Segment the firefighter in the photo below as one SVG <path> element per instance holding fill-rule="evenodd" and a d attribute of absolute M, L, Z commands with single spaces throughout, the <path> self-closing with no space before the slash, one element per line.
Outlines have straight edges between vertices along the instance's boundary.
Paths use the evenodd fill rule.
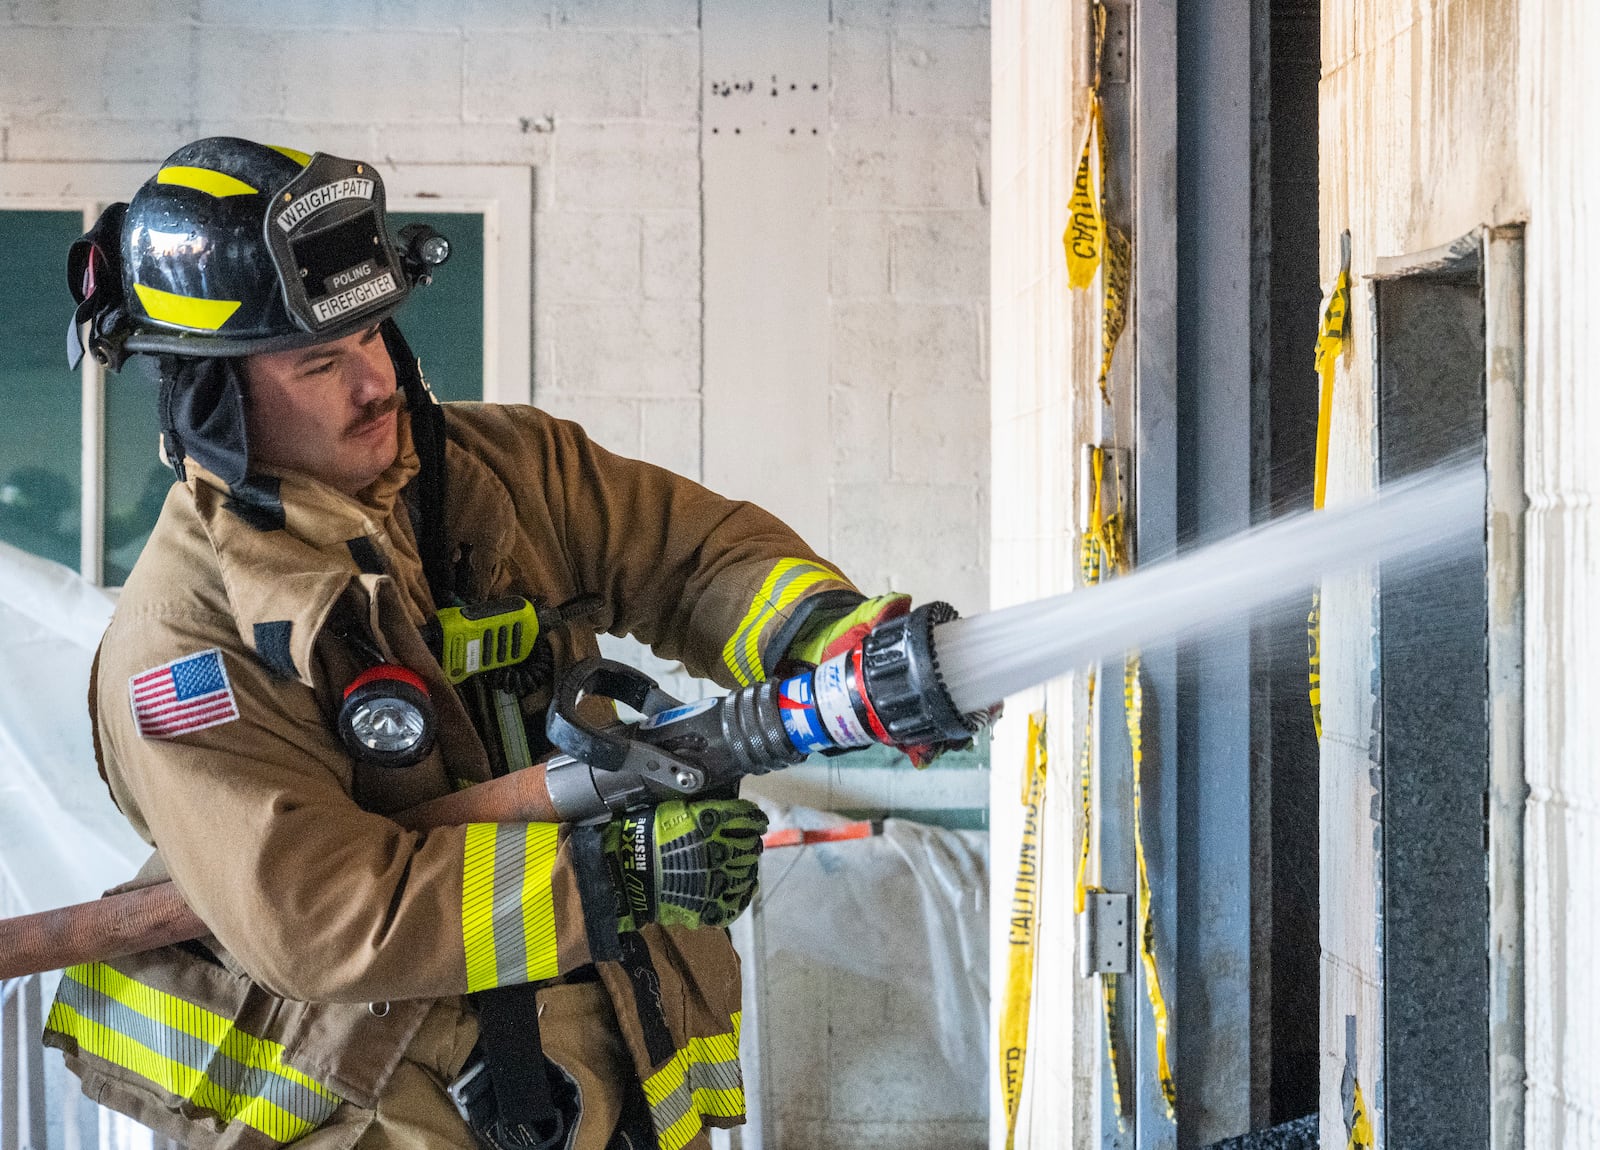
<path fill-rule="evenodd" d="M 120 809 L 156 853 L 134 884 L 170 877 L 213 933 L 207 939 L 67 971 L 45 1031 L 92 1097 L 187 1145 L 209 1146 L 682 1148 L 707 1146 L 706 1128 L 741 1122 L 738 963 L 723 929 L 752 899 L 764 817 L 734 796 L 678 802 L 609 825 L 481 824 L 411 832 L 385 816 L 548 754 L 541 720 L 555 674 L 598 651 L 597 633 L 627 634 L 729 688 L 761 680 L 786 658 L 813 662 L 908 604 L 902 595 L 868 600 L 772 515 L 596 445 L 579 427 L 527 406 L 435 403 L 393 316 L 447 254 L 447 240 L 425 228 L 390 237 L 381 175 L 367 163 L 216 137 L 179 148 L 126 204 L 113 205 L 70 253 L 68 278 L 78 300 L 68 353 L 142 365 L 157 384 L 164 457 L 177 475 L 97 654 L 89 699 L 99 766 Z M 559 619 L 523 666 L 451 686 L 423 636 L 439 608 L 523 595 Z M 407 763 L 354 753 L 336 729 L 347 688 L 376 670 L 410 678 L 429 701 L 438 737 Z"/>

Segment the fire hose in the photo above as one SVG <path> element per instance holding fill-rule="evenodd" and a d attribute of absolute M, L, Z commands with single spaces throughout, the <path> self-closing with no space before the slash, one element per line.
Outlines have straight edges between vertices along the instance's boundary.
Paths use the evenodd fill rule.
<path fill-rule="evenodd" d="M 937 601 L 879 626 L 852 648 L 803 673 L 688 704 L 672 698 L 644 673 L 620 663 L 595 658 L 576 665 L 560 679 L 547 716 L 547 734 L 561 753 L 546 761 L 422 804 L 392 817 L 408 830 L 471 823 L 530 822 L 596 823 L 667 800 L 723 791 L 747 775 L 767 773 L 799 762 L 812 753 L 838 753 L 875 745 L 904 747 L 969 738 L 988 717 L 984 711 L 962 714 L 952 703 L 940 677 L 933 636 L 934 628 L 957 617 L 953 608 Z M 169 881 L 81 904 L 0 921 L 0 980 L 120 956 L 205 936 L 211 932 Z M 598 727 L 578 717 L 578 702 L 588 694 L 623 703 L 645 717 L 635 723 Z"/>

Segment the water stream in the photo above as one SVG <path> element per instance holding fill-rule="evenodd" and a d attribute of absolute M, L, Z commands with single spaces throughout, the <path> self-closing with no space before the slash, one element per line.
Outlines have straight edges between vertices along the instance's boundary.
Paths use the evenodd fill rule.
<path fill-rule="evenodd" d="M 1383 561 L 1387 577 L 1413 575 L 1483 544 L 1485 493 L 1482 464 L 1475 460 L 1441 467 L 1387 486 L 1371 500 L 1287 517 L 1097 586 L 946 623 L 934 632 L 935 650 L 954 705 L 964 713 L 986 708 L 1010 695 L 1099 660 L 1118 658 L 1127 650 L 1203 630 L 1259 610 L 1290 604 L 1305 607 L 1308 590 L 1324 577 Z"/>

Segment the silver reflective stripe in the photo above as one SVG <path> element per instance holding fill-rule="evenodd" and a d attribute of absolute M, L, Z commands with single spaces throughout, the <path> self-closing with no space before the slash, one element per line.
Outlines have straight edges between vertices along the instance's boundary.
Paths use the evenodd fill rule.
<path fill-rule="evenodd" d="M 239 1031 L 217 1014 L 127 978 L 102 964 L 71 968 L 61 982 L 47 1028 L 75 1039 L 81 1049 L 229 1121 L 240 1121 L 280 1142 L 290 1142 L 326 1122 L 343 1099 L 281 1063 L 282 1045 Z"/>
<path fill-rule="evenodd" d="M 520 826 L 502 827 L 495 840 L 493 905 L 493 926 L 496 963 L 496 985 L 504 986 L 529 982 L 523 899 L 527 862 L 526 837 Z"/>

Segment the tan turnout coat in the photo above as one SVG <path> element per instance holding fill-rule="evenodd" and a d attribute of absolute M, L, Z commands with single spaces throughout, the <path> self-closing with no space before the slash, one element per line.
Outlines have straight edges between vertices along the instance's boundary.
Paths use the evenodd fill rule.
<path fill-rule="evenodd" d="M 46 1029 L 92 1096 L 187 1144 L 205 1146 L 471 1146 L 471 1137 L 443 1093 L 477 1039 L 468 989 L 537 980 L 545 1051 L 577 1079 L 585 1109 L 577 1146 L 603 1147 L 630 1075 L 643 1082 L 662 1147 L 706 1146 L 704 1127 L 741 1121 L 738 963 L 723 931 L 644 930 L 655 975 L 642 992 L 615 961 L 598 962 L 599 980 L 564 978 L 593 962 L 570 828 L 508 824 L 407 831 L 384 815 L 489 777 L 488 758 L 463 706 L 418 635 L 433 610 L 403 489 L 419 468 L 404 416 L 399 460 L 358 500 L 303 477 L 282 475 L 273 493 L 241 500 L 196 466 L 171 492 L 102 643 L 90 698 L 101 765 L 118 805 L 142 836 L 215 937 L 68 972 Z M 553 638 L 556 668 L 598 653 L 596 632 L 626 633 L 728 687 L 762 677 L 817 595 L 854 591 L 781 523 L 755 506 L 726 500 L 664 470 L 606 453 L 575 425 L 523 406 L 447 404 L 447 527 L 465 578 L 456 593 L 471 602 L 513 592 L 551 604 L 596 594 L 598 612 Z M 441 739 L 428 758 L 407 769 L 356 768 L 331 727 L 344 686 L 364 664 L 340 631 L 353 623 L 392 659 L 426 679 L 440 714 Z M 148 714 L 141 734 L 129 685 L 152 670 L 215 650 L 228 694 L 172 738 Z M 544 687 L 522 700 L 531 730 L 542 726 Z M 647 1032 L 651 1017 L 664 1018 L 670 1043 Z"/>

